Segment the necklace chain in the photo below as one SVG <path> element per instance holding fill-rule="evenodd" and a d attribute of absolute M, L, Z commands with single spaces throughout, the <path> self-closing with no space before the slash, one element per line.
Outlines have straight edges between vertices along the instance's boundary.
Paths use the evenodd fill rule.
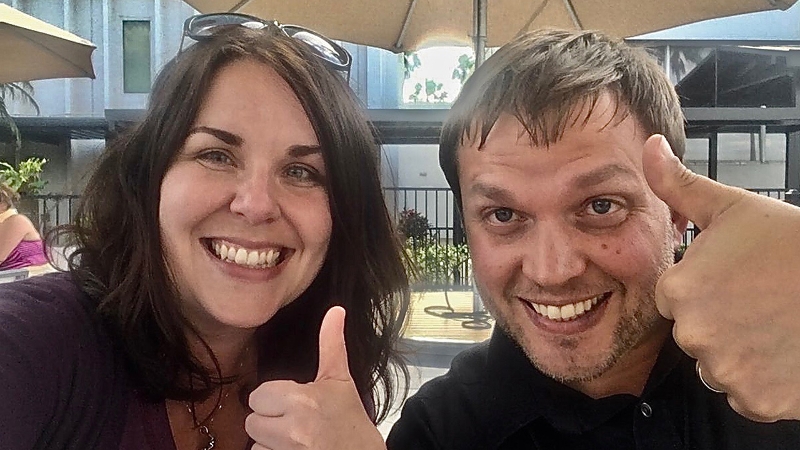
<path fill-rule="evenodd" d="M 185 403 L 193 423 L 193 428 L 197 430 L 206 441 L 198 450 L 213 450 L 216 446 L 216 439 L 211 428 L 213 424 L 215 414 L 222 409 L 224 403 L 230 395 L 231 391 L 237 387 L 242 388 L 237 382 L 233 382 L 226 390 L 226 386 L 221 386 L 217 404 L 207 416 L 202 421 L 198 420 L 195 402 L 194 399 Z M 239 371 L 241 376 L 244 365 L 244 360 L 239 362 Z M 249 348 L 245 348 L 245 354 L 249 353 Z"/>
<path fill-rule="evenodd" d="M 199 421 L 198 422 L 194 400 L 186 403 L 187 409 L 191 415 L 194 427 L 206 439 L 206 443 L 201 446 L 198 450 L 211 450 L 215 448 L 216 443 L 216 439 L 210 428 L 213 423 L 214 415 L 217 411 L 222 409 L 223 401 L 226 400 L 230 393 L 230 389 L 223 394 L 224 395 L 220 398 L 219 403 L 203 421 Z"/>

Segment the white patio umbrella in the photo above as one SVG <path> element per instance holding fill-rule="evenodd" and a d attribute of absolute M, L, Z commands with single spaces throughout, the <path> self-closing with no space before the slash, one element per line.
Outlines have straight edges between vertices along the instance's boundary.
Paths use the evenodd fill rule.
<path fill-rule="evenodd" d="M 702 20 L 764 10 L 788 8 L 798 0 L 490 0 L 291 0 L 184 0 L 202 13 L 229 11 L 241 12 L 281 22 L 306 26 L 335 39 L 382 48 L 397 52 L 416 49 L 427 44 L 473 43 L 477 46 L 500 46 L 525 31 L 549 26 L 578 29 L 597 29 L 619 37 L 629 37 Z M 475 36 L 484 36 L 486 42 L 476 42 Z"/>
<path fill-rule="evenodd" d="M 92 52 L 97 47 L 89 41 L 50 24 L 23 13 L 5 4 L 0 4 L 0 84 L 41 79 L 83 77 L 95 78 L 91 57 Z"/>

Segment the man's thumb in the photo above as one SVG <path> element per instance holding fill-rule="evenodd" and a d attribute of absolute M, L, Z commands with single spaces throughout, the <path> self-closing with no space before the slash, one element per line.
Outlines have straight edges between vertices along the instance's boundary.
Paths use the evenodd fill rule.
<path fill-rule="evenodd" d="M 742 197 L 742 193 L 738 190 L 721 184 L 700 175 L 694 173 L 684 166 L 674 154 L 667 140 L 661 135 L 653 135 L 645 142 L 643 157 L 643 168 L 646 179 L 652 191 L 674 211 L 690 220 L 702 229 L 707 228 L 714 219 Z"/>
<path fill-rule="evenodd" d="M 327 311 L 320 328 L 319 339 L 319 363 L 317 376 L 315 381 L 330 379 L 345 381 L 351 381 L 351 376 L 349 370 L 348 359 L 344 331 L 345 319 L 346 311 L 340 306 L 334 306 Z"/>

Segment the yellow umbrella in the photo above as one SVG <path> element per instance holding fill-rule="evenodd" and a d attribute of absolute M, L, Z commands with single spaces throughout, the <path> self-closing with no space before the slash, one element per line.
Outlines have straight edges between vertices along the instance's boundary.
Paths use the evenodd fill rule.
<path fill-rule="evenodd" d="M 549 26 L 567 28 L 598 29 L 619 37 L 629 37 L 701 20 L 772 9 L 786 9 L 798 0 L 491 0 L 487 8 L 487 0 L 315 0 L 184 0 L 202 13 L 228 11 L 236 11 L 282 22 L 306 26 L 335 39 L 378 47 L 397 52 L 416 49 L 426 44 L 471 43 L 476 34 L 475 27 L 484 24 L 487 46 L 500 46 L 524 31 Z"/>
<path fill-rule="evenodd" d="M 4 4 L 0 4 L 0 84 L 50 78 L 95 77 L 90 55 L 96 47 L 91 42 L 45 22 L 23 13 Z"/>

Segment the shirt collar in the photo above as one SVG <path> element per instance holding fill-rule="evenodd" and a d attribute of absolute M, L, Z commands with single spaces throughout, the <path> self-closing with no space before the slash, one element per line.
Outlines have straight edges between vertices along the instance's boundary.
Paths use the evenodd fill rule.
<path fill-rule="evenodd" d="M 489 433 L 494 435 L 495 442 L 503 440 L 522 427 L 542 417 L 555 428 L 564 432 L 581 433 L 594 428 L 608 420 L 623 409 L 638 401 L 638 397 L 627 394 L 616 395 L 600 399 L 595 399 L 556 381 L 537 370 L 530 362 L 522 349 L 498 327 L 494 331 L 488 346 L 486 378 L 487 407 L 484 422 L 489 428 Z M 646 385 L 643 395 L 645 397 L 662 383 L 684 355 L 670 337 L 660 352 Z"/>

